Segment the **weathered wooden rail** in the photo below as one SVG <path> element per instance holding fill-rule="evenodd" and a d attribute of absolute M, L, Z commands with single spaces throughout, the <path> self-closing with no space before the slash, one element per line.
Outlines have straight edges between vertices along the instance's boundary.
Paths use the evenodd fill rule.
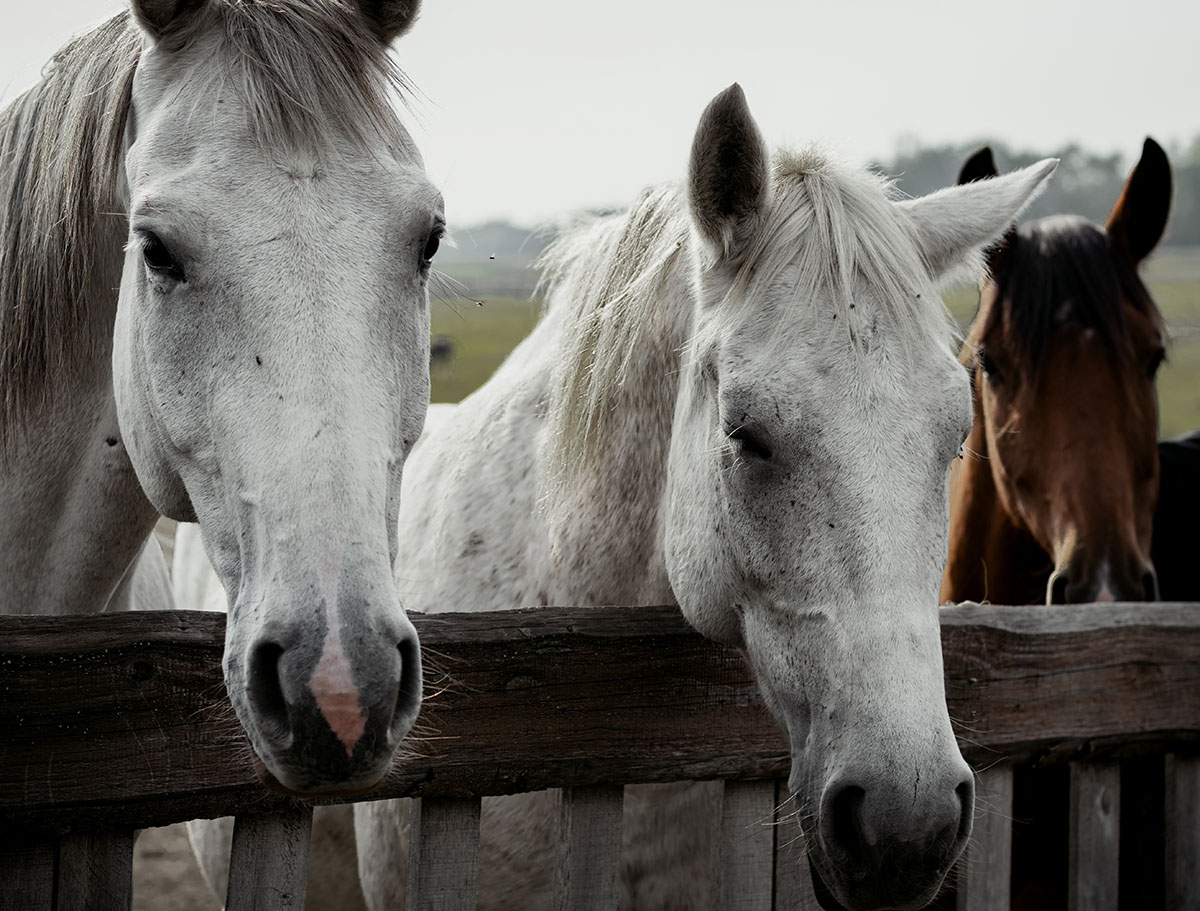
<path fill-rule="evenodd" d="M 615 907 L 615 877 L 622 784 L 720 778 L 727 782 L 723 828 L 729 849 L 715 884 L 727 908 L 811 908 L 805 866 L 790 856 L 792 835 L 764 824 L 780 801 L 789 758 L 784 738 L 764 708 L 740 655 L 693 634 L 674 608 L 553 609 L 415 617 L 426 658 L 426 702 L 411 749 L 373 797 L 418 796 L 408 907 L 473 908 L 477 839 L 464 837 L 464 827 L 478 826 L 479 796 L 562 787 L 556 876 L 562 908 Z M 250 752 L 225 699 L 220 668 L 225 616 L 189 611 L 65 618 L 0 617 L 0 908 L 126 907 L 133 829 L 207 816 L 238 815 L 228 907 L 301 907 L 311 807 L 262 788 Z M 1118 856 L 1112 821 L 1116 760 L 1146 750 L 1170 751 L 1166 878 L 1176 908 L 1200 907 L 1200 614 L 1200 604 L 1008 608 L 961 606 L 942 611 L 948 701 L 964 753 L 981 774 L 985 804 L 960 887 L 960 908 L 1006 908 L 1011 763 L 1031 760 L 1072 762 L 1074 907 L 1109 908 L 1106 884 Z"/>

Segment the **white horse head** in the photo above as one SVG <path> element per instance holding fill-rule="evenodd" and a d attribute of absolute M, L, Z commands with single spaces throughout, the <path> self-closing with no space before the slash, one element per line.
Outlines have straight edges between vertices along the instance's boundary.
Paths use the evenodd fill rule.
<path fill-rule="evenodd" d="M 671 586 L 687 618 L 704 634 L 743 647 L 771 708 L 787 730 L 793 755 L 791 784 L 818 879 L 847 908 L 918 907 L 931 898 L 971 831 L 974 780 L 956 745 L 946 709 L 937 607 L 940 579 L 947 552 L 947 472 L 973 422 L 967 375 L 957 360 L 935 282 L 1004 231 L 1054 168 L 1052 160 L 987 184 L 955 188 L 905 203 L 891 200 L 885 183 L 870 173 L 848 171 L 817 155 L 781 154 L 772 165 L 738 86 L 716 97 L 703 116 L 692 149 L 688 193 L 693 226 L 695 321 L 684 359 L 669 456 L 664 555 Z"/>
<path fill-rule="evenodd" d="M 49 92 L 63 92 L 111 133 L 77 142 L 112 172 L 110 194 L 129 214 L 123 266 L 119 246 L 75 255 L 121 269 L 119 299 L 91 303 L 96 313 L 108 312 L 112 385 L 120 432 L 110 434 L 112 472 L 134 468 L 146 498 L 165 516 L 197 521 L 231 604 L 224 669 L 232 704 L 268 774 L 286 789 L 303 792 L 361 789 L 379 781 L 419 710 L 421 671 L 416 635 L 401 606 L 393 578 L 401 468 L 422 427 L 429 391 L 427 277 L 443 228 L 442 202 L 394 108 L 402 82 L 386 47 L 414 21 L 420 0 L 133 0 L 132 9 L 60 55 Z M 109 108 L 87 79 L 112 88 Z"/>
<path fill-rule="evenodd" d="M 117 317 L 113 366 L 119 420 L 137 474 L 155 507 L 173 518 L 198 521 L 231 605 L 224 666 L 231 699 L 262 760 L 281 783 L 294 791 L 374 785 L 418 712 L 421 676 L 416 636 L 400 605 L 393 578 L 401 469 L 421 430 L 429 390 L 426 280 L 443 226 L 442 203 L 392 108 L 386 43 L 410 26 L 417 2 L 339 4 L 310 1 L 290 4 L 139 2 L 133 7 L 150 40 L 134 75 L 126 159 L 130 230 Z"/>

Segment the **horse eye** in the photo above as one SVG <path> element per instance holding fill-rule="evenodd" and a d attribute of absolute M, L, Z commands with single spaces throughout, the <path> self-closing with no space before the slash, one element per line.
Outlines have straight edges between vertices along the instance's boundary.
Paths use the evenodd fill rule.
<path fill-rule="evenodd" d="M 993 383 L 999 384 L 1003 378 L 995 363 L 983 350 L 978 351 L 978 362 L 986 378 Z"/>
<path fill-rule="evenodd" d="M 182 267 L 174 257 L 163 241 L 156 235 L 151 232 L 141 232 L 141 246 L 143 259 L 148 269 L 157 274 L 173 281 L 181 282 L 185 280 L 185 275 Z"/>
<path fill-rule="evenodd" d="M 740 425 L 728 431 L 727 437 L 734 442 L 743 454 L 764 461 L 771 460 L 772 452 L 770 448 L 763 440 L 744 425 Z"/>
<path fill-rule="evenodd" d="M 1166 353 L 1164 349 L 1159 349 L 1153 355 L 1148 367 L 1148 375 L 1151 379 L 1155 378 L 1157 373 L 1164 362 L 1166 358 Z"/>
<path fill-rule="evenodd" d="M 422 255 L 423 265 L 428 266 L 432 261 L 439 249 L 441 237 L 444 235 L 444 229 L 440 227 L 436 227 L 430 234 L 426 242 Z"/>

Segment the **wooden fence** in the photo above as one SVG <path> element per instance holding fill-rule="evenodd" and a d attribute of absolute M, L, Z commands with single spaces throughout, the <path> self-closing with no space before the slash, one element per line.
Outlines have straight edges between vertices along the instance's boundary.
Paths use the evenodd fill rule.
<path fill-rule="evenodd" d="M 475 900 L 477 833 L 480 796 L 562 787 L 555 873 L 558 909 L 615 908 L 622 784 L 724 779 L 724 869 L 713 871 L 714 908 L 762 909 L 816 908 L 789 829 L 763 824 L 781 801 L 789 753 L 739 654 L 692 633 L 675 608 L 550 609 L 415 617 L 426 660 L 426 701 L 412 755 L 399 763 L 373 797 L 415 797 L 408 909 L 471 909 Z M 311 806 L 264 790 L 255 776 L 252 756 L 225 698 L 221 674 L 224 615 L 174 611 L 64 618 L 0 617 L 0 907 L 24 910 L 128 907 L 133 830 L 200 817 L 237 815 L 228 908 L 302 908 Z M 948 702 L 964 754 L 980 773 L 981 815 L 959 882 L 960 909 L 1007 909 L 1012 763 L 1070 761 L 1072 770 L 1072 908 L 1115 908 L 1117 760 L 1145 751 L 1169 752 L 1165 879 L 1171 908 L 1200 909 L 1200 604 L 1005 608 L 960 605 L 941 612 Z"/>

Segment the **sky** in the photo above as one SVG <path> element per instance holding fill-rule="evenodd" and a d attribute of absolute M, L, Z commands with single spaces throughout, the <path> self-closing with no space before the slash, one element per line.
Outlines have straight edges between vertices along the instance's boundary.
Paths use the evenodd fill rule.
<path fill-rule="evenodd" d="M 733 81 L 741 82 L 760 128 L 770 145 L 818 142 L 858 162 L 888 157 L 905 137 L 930 143 L 999 138 L 1020 147 L 1048 150 L 1074 140 L 1100 152 L 1119 151 L 1132 163 L 1147 133 L 1165 144 L 1200 136 L 1200 3 L 1195 0 L 1011 0 L 1005 3 L 859 0 L 610 0 L 598 4 L 567 0 L 425 0 L 421 18 L 393 52 L 420 92 L 405 120 L 444 196 L 451 227 L 500 218 L 530 225 L 576 209 L 625 206 L 643 186 L 683 176 L 696 123 L 707 101 Z M 37 80 L 40 68 L 59 45 L 122 6 L 112 0 L 56 0 L 52 5 L 0 0 L 0 104 Z"/>

